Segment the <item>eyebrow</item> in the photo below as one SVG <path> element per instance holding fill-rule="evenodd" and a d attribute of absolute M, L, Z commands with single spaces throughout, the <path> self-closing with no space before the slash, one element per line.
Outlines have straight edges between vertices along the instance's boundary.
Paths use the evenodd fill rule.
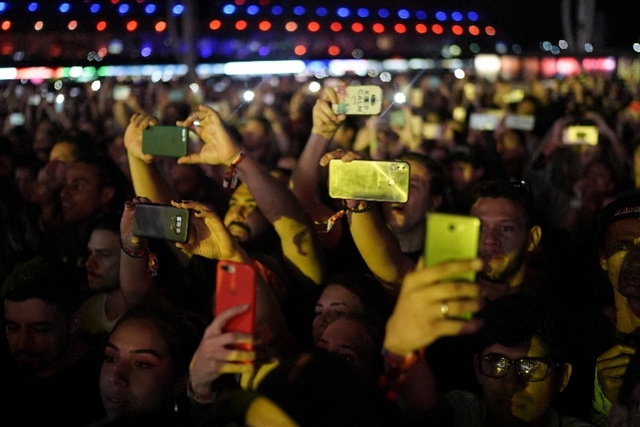
<path fill-rule="evenodd" d="M 152 349 L 137 349 L 130 351 L 130 353 L 137 354 L 150 354 L 162 360 L 163 356 L 163 355 L 157 351 Z M 111 348 L 117 351 L 121 350 L 115 345 L 111 343 L 107 343 L 107 347 Z"/>

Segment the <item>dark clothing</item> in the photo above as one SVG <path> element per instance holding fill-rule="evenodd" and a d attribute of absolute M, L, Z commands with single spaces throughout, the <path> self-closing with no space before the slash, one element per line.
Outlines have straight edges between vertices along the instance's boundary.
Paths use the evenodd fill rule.
<path fill-rule="evenodd" d="M 99 350 L 91 350 L 71 366 L 58 374 L 44 378 L 36 377 L 17 366 L 12 358 L 4 361 L 0 369 L 0 426 L 31 426 L 58 425 L 68 427 L 84 425 L 103 418 L 105 414 L 99 392 L 99 375 L 103 357 Z"/>

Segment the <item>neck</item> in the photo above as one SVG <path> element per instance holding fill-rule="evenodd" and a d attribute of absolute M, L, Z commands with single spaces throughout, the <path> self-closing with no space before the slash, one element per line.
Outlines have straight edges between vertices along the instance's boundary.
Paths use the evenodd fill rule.
<path fill-rule="evenodd" d="M 415 252 L 423 249 L 424 245 L 424 239 L 425 235 L 424 230 L 424 223 L 421 222 L 417 225 L 411 229 L 397 232 L 392 230 L 399 243 L 402 253 L 408 253 Z"/>
<path fill-rule="evenodd" d="M 635 313 L 640 313 L 640 301 L 636 300 L 630 300 L 615 290 L 614 293 L 614 300 L 616 316 L 615 324 L 617 330 L 623 333 L 628 334 L 633 332 L 640 328 L 640 317 Z"/>

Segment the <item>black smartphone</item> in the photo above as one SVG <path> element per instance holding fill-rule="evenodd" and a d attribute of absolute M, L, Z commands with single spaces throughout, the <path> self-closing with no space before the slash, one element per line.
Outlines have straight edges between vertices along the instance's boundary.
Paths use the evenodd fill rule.
<path fill-rule="evenodd" d="M 143 130 L 142 143 L 142 150 L 144 154 L 148 154 L 160 156 L 175 157 L 182 157 L 187 155 L 188 149 L 188 130 L 186 127 L 174 126 L 153 126 Z"/>
<path fill-rule="evenodd" d="M 188 209 L 177 208 L 169 205 L 153 204 L 136 204 L 134 212 L 134 220 L 133 235 L 140 237 L 158 239 L 169 241 L 185 243 L 188 239 L 189 235 L 189 221 L 190 213 Z"/>

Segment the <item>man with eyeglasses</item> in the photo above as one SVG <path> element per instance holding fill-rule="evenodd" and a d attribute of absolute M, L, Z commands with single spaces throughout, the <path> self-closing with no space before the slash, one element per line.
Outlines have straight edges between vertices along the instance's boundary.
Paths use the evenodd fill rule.
<path fill-rule="evenodd" d="M 455 316 L 469 309 L 475 292 L 456 283 L 440 279 L 455 269 L 464 269 L 466 262 L 448 263 L 437 269 L 429 268 L 410 273 L 405 282 L 396 308 L 387 325 L 385 343 L 387 365 L 402 371 L 393 384 L 401 411 L 407 420 L 427 425 L 471 427 L 479 426 L 573 426 L 588 426 L 592 425 L 575 418 L 559 415 L 552 407 L 553 398 L 566 388 L 573 369 L 567 358 L 567 337 L 557 310 L 549 301 L 538 297 L 521 294 L 508 295 L 492 302 L 479 312 L 476 319 L 471 321 L 461 320 Z M 457 390 L 442 394 L 427 358 L 414 356 L 420 345 L 429 345 L 444 336 L 473 331 L 476 354 L 472 360 L 476 379 L 482 388 L 480 394 Z M 412 321 L 407 314 L 414 310 L 428 310 L 431 314 L 422 321 Z"/>

